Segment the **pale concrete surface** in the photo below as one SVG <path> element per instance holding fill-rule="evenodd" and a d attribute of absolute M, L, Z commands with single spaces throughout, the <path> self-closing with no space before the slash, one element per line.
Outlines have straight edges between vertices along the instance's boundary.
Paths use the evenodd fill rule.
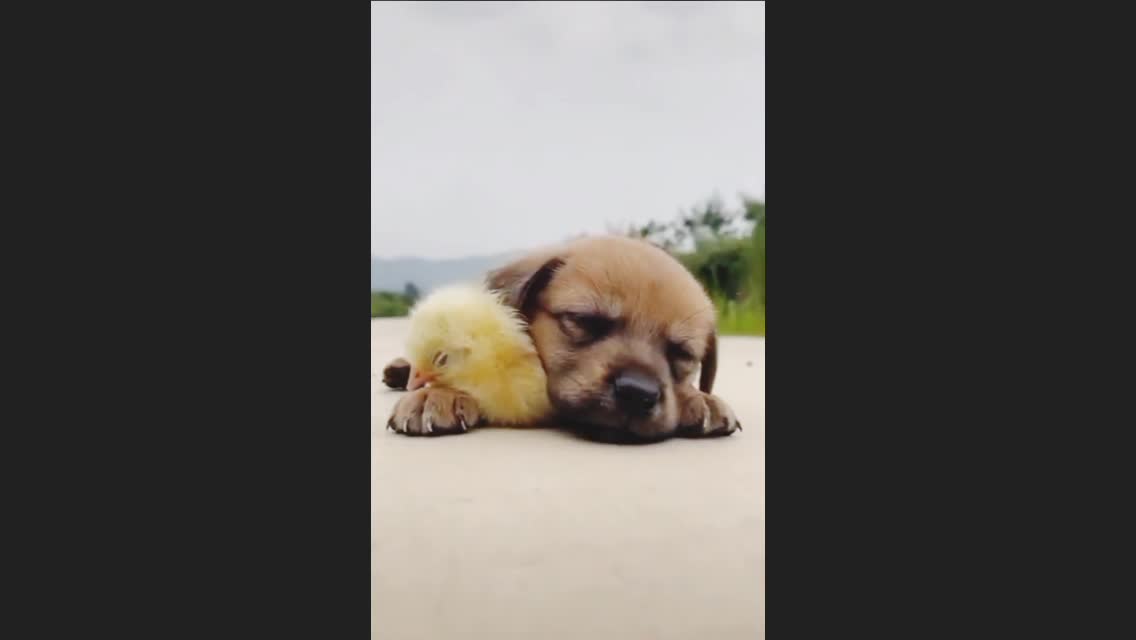
<path fill-rule="evenodd" d="M 435 438 L 410 438 L 385 430 L 385 421 L 400 392 L 386 390 L 381 381 L 382 366 L 400 354 L 406 319 L 372 320 L 371 514 L 371 638 L 386 640 L 432 639 L 635 640 L 723 640 L 764 638 L 765 584 L 764 397 L 765 339 L 722 338 L 716 392 L 731 404 L 745 430 L 729 437 L 706 440 L 678 439 L 650 445 L 628 446 L 593 443 L 556 430 L 479 429 L 463 435 Z"/>

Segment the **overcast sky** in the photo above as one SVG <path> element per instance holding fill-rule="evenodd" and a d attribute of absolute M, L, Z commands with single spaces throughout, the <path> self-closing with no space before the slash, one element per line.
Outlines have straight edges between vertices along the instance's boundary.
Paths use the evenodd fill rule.
<path fill-rule="evenodd" d="M 759 2 L 372 2 L 372 256 L 461 257 L 530 248 L 582 233 L 602 233 L 610 226 L 669 219 L 717 192 L 732 204 L 738 192 L 765 197 L 765 10 Z"/>

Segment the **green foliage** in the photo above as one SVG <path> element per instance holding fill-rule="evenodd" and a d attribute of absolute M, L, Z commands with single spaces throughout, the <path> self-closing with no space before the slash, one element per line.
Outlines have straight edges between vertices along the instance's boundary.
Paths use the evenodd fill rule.
<path fill-rule="evenodd" d="M 720 237 L 704 241 L 696 251 L 676 256 L 695 276 L 713 296 L 717 295 L 728 300 L 737 300 L 743 297 L 752 281 L 751 271 L 752 259 L 749 241 L 741 238 Z"/>
<path fill-rule="evenodd" d="M 763 305 L 751 304 L 718 298 L 715 302 L 718 314 L 718 330 L 721 335 L 765 335 L 765 309 Z"/>
<path fill-rule="evenodd" d="M 743 197 L 743 204 L 745 211 L 744 218 L 755 223 L 764 224 L 765 214 L 765 203 L 761 201 L 751 200 Z"/>
<path fill-rule="evenodd" d="M 763 314 L 766 302 L 766 238 L 765 207 L 764 203 L 760 203 L 754 208 L 759 208 L 759 212 L 754 218 L 756 222 L 752 234 L 753 243 L 752 254 L 752 260 L 753 268 L 751 285 L 754 291 L 758 291 Z"/>
<path fill-rule="evenodd" d="M 706 289 L 714 302 L 718 315 L 719 331 L 724 334 L 765 335 L 766 283 L 766 227 L 765 202 L 742 196 L 740 209 L 730 209 L 716 195 L 704 203 L 684 212 L 671 222 L 652 221 L 645 225 L 626 229 L 627 235 L 648 240 L 667 250 L 684 264 Z M 371 295 L 371 317 L 405 316 L 421 294 L 414 284 L 408 282 L 402 293 L 373 291 Z"/>
<path fill-rule="evenodd" d="M 371 317 L 391 317 L 406 316 L 411 306 L 413 305 L 413 301 L 405 294 L 385 291 L 371 291 Z"/>
<path fill-rule="evenodd" d="M 661 223 L 655 221 L 651 221 L 646 225 L 636 228 L 631 228 L 628 233 L 629 236 L 644 239 L 654 243 L 669 251 L 676 249 L 677 239 L 673 230 L 669 225 Z"/>
<path fill-rule="evenodd" d="M 765 249 L 766 221 L 765 202 L 744 197 L 738 210 L 728 208 L 715 196 L 669 223 L 653 221 L 643 226 L 629 230 L 629 235 L 646 239 L 669 251 L 686 266 L 708 291 L 718 311 L 720 332 L 728 334 L 765 335 L 765 268 L 766 264 Z"/>
<path fill-rule="evenodd" d="M 420 292 L 416 285 L 411 282 L 407 282 L 404 288 L 403 296 L 412 304 L 415 303 L 420 297 Z"/>

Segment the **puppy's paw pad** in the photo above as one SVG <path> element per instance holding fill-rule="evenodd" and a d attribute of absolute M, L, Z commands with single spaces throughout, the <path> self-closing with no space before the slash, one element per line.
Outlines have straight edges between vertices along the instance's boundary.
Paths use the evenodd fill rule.
<path fill-rule="evenodd" d="M 477 403 L 470 396 L 460 395 L 454 399 L 454 413 L 457 421 L 462 431 L 466 431 L 480 422 L 480 415 Z"/>
<path fill-rule="evenodd" d="M 403 397 L 397 402 L 387 423 L 388 428 L 398 433 L 408 435 L 420 435 L 422 427 L 422 413 L 425 400 L 425 390 L 418 390 Z"/>
<path fill-rule="evenodd" d="M 465 394 L 444 388 L 430 387 L 416 390 L 399 400 L 394 409 L 387 425 L 398 434 L 432 436 L 461 433 L 476 425 L 478 412 L 476 402 Z"/>
<path fill-rule="evenodd" d="M 706 400 L 709 411 L 708 424 L 704 426 L 704 433 L 709 436 L 720 435 L 728 435 L 739 429 L 740 424 L 731 408 L 719 398 L 707 395 Z"/>
<path fill-rule="evenodd" d="M 732 410 L 724 401 L 715 396 L 695 391 L 693 395 L 688 396 L 681 407 L 680 422 L 680 434 L 690 437 L 705 437 L 729 435 L 740 428 L 740 424 Z"/>

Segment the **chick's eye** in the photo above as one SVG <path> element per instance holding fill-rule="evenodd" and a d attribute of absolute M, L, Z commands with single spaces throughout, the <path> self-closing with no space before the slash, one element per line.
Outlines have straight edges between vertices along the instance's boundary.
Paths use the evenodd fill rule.
<path fill-rule="evenodd" d="M 447 354 L 443 352 L 438 352 L 434 356 L 432 361 L 434 365 L 440 367 L 445 365 L 448 359 Z"/>
<path fill-rule="evenodd" d="M 567 313 L 562 316 L 561 322 L 566 332 L 577 337 L 591 339 L 600 339 L 610 332 L 614 324 L 613 320 L 605 316 Z"/>

